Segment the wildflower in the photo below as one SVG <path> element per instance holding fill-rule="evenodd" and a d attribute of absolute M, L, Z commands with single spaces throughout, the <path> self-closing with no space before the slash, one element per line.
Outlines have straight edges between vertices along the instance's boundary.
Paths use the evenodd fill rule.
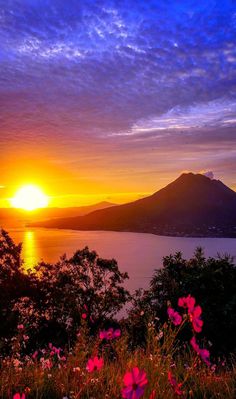
<path fill-rule="evenodd" d="M 33 354 L 32 357 L 34 360 L 37 359 L 38 353 L 37 349 Z"/>
<path fill-rule="evenodd" d="M 181 324 L 182 320 L 182 316 L 176 311 L 173 308 L 169 307 L 168 306 L 167 312 L 170 319 L 173 323 L 176 326 Z"/>
<path fill-rule="evenodd" d="M 132 372 L 127 372 L 124 376 L 124 383 L 125 387 L 122 390 L 122 397 L 128 399 L 139 399 L 144 393 L 144 389 L 148 383 L 146 372 L 143 370 L 139 370 L 139 368 L 138 367 L 134 367 L 131 371 Z"/>
<path fill-rule="evenodd" d="M 21 396 L 20 393 L 16 393 L 15 395 L 14 393 L 13 399 L 26 399 L 26 397 L 24 393 L 23 392 Z"/>
<path fill-rule="evenodd" d="M 195 306 L 195 298 L 189 295 L 186 297 L 179 298 L 178 302 L 178 306 L 185 308 L 188 310 L 188 313 L 190 317 L 190 322 L 191 320 L 194 331 L 198 333 L 202 331 L 203 322 L 200 317 L 201 317 L 202 311 L 201 307 L 199 305 Z"/>
<path fill-rule="evenodd" d="M 101 331 L 99 335 L 100 339 L 112 340 L 113 339 L 120 337 L 121 333 L 120 329 L 113 330 L 115 329 L 112 328 L 110 328 L 106 331 Z"/>
<path fill-rule="evenodd" d="M 17 327 L 18 330 L 23 330 L 24 329 L 24 325 L 23 324 L 19 324 Z"/>
<path fill-rule="evenodd" d="M 190 315 L 190 319 L 192 323 L 194 331 L 198 333 L 202 331 L 203 322 L 200 317 L 202 312 L 202 310 L 200 306 L 196 306 L 191 312 Z"/>
<path fill-rule="evenodd" d="M 82 313 L 82 319 L 86 319 L 87 318 L 87 314 L 86 313 Z"/>
<path fill-rule="evenodd" d="M 168 380 L 174 391 L 176 395 L 181 396 L 183 399 L 183 392 L 181 388 L 182 387 L 182 383 L 178 383 L 176 380 L 176 379 L 171 372 L 170 370 L 168 373 Z"/>
<path fill-rule="evenodd" d="M 193 336 L 190 342 L 193 348 L 196 352 L 207 365 L 210 366 L 210 362 L 209 360 L 210 354 L 208 350 L 206 349 L 201 349 L 197 343 L 196 340 L 195 336 Z"/>
<path fill-rule="evenodd" d="M 96 370 L 100 370 L 103 366 L 104 365 L 104 361 L 103 358 L 99 358 L 96 356 L 92 358 L 91 358 L 88 360 L 86 368 L 88 372 L 92 372 Z"/>
<path fill-rule="evenodd" d="M 178 306 L 180 307 L 187 308 L 188 310 L 188 312 L 192 312 L 193 308 L 194 310 L 195 302 L 195 298 L 189 295 L 186 297 L 179 298 L 178 302 Z"/>
<path fill-rule="evenodd" d="M 48 369 L 49 370 L 51 369 L 53 365 L 50 359 L 45 359 L 43 356 L 40 360 L 43 371 L 44 370 Z"/>
<path fill-rule="evenodd" d="M 12 360 L 13 365 L 16 369 L 20 369 L 20 367 L 22 364 L 22 363 L 19 359 L 15 358 Z"/>

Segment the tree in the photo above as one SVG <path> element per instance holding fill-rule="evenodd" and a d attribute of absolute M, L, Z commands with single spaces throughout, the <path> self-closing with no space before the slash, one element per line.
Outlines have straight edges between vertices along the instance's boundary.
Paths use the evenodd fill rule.
<path fill-rule="evenodd" d="M 220 256 L 206 259 L 201 248 L 197 248 L 192 259 L 188 260 L 184 259 L 180 251 L 174 255 L 166 256 L 163 260 L 163 268 L 156 270 L 150 284 L 150 289 L 137 297 L 131 315 L 138 314 L 143 308 L 146 313 L 152 314 L 162 321 L 166 320 L 167 316 L 167 306 L 169 302 L 177 310 L 178 298 L 190 294 L 195 297 L 198 304 L 202 307 L 204 324 L 201 336 L 209 340 L 212 344 L 212 352 L 219 353 L 228 353 L 236 349 L 235 337 L 236 323 L 236 268 L 233 261 L 233 258 L 228 255 Z"/>
<path fill-rule="evenodd" d="M 100 258 L 95 251 L 90 251 L 87 246 L 84 249 L 76 251 L 74 255 L 70 258 L 64 256 L 60 258 L 59 262 L 52 264 L 41 262 L 34 268 L 34 272 L 30 274 L 31 285 L 37 288 L 33 296 L 28 301 L 28 306 L 26 299 L 17 303 L 15 307 L 22 316 L 24 316 L 22 322 L 29 324 L 33 327 L 36 334 L 35 339 L 46 341 L 54 340 L 60 343 L 60 344 L 73 341 L 83 318 L 87 320 L 91 332 L 103 323 L 108 318 L 113 318 L 116 314 L 130 298 L 129 293 L 123 286 L 124 281 L 128 278 L 128 273 L 120 273 L 116 260 L 112 259 L 108 260 Z M 27 306 L 32 310 L 27 312 Z"/>
<path fill-rule="evenodd" d="M 91 333 L 109 318 L 113 318 L 116 314 L 130 298 L 129 292 L 122 285 L 128 277 L 128 273 L 121 273 L 115 259 L 108 260 L 100 258 L 95 251 L 90 251 L 87 246 L 81 250 L 76 251 L 72 257 L 68 258 L 64 255 L 56 264 L 41 262 L 27 273 L 22 268 L 23 262 L 21 258 L 21 245 L 16 245 L 7 233 L 2 230 L 0 236 L 0 336 L 12 336 L 19 322 L 30 328 L 31 341 L 42 343 L 47 343 L 51 341 L 62 344 L 73 341 L 83 318 L 86 319 Z"/>
<path fill-rule="evenodd" d="M 5 230 L 0 230 L 0 337 L 3 338 L 9 337 L 14 331 L 16 324 L 16 316 L 13 310 L 14 303 L 22 296 L 29 295 L 30 285 L 28 276 L 23 273 L 21 255 L 21 244 L 16 245 Z"/>

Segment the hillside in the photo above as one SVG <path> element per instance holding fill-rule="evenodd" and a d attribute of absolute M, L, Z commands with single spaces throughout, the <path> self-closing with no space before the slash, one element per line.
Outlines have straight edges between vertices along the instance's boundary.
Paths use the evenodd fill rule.
<path fill-rule="evenodd" d="M 202 174 L 185 173 L 164 188 L 156 192 L 150 196 L 130 203 L 92 212 L 85 216 L 56 219 L 35 223 L 30 225 L 51 228 L 56 228 L 86 230 L 104 230 L 127 231 L 152 233 L 161 235 L 184 236 L 191 236 L 236 237 L 236 193 L 228 187 L 218 180 L 211 180 Z"/>
<path fill-rule="evenodd" d="M 0 226 L 5 227 L 21 227 L 29 223 L 34 223 L 45 219 L 66 218 L 78 216 L 83 216 L 96 210 L 103 209 L 107 208 L 115 204 L 108 202 L 104 201 L 93 205 L 77 207 L 58 208 L 54 207 L 43 208 L 32 211 L 34 212 L 29 212 L 22 209 L 8 208 L 0 208 Z"/>

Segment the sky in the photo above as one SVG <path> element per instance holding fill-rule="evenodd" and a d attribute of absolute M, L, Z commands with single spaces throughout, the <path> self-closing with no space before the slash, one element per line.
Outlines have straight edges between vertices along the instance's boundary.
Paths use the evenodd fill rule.
<path fill-rule="evenodd" d="M 9 206 L 9 200 L 18 188 L 27 183 L 39 185 L 50 198 L 50 206 L 65 206 L 89 204 L 104 200 L 120 203 L 136 199 L 156 191 L 176 178 L 184 171 L 203 172 L 212 171 L 216 177 L 236 191 L 236 2 L 227 0 L 222 1 L 204 0 L 161 0 L 155 1 L 123 0 L 115 1 L 41 0 L 0 0 L 0 157 L 1 163 L 0 186 L 0 206 Z"/>

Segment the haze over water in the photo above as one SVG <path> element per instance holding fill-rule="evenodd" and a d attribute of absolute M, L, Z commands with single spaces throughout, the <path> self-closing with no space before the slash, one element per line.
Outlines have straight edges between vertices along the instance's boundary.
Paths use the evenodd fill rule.
<path fill-rule="evenodd" d="M 236 257 L 236 239 L 226 238 L 200 238 L 178 237 L 166 237 L 149 234 L 99 231 L 78 231 L 70 230 L 44 229 L 37 228 L 33 229 L 10 229 L 9 232 L 12 238 L 17 242 L 23 242 L 22 256 L 25 261 L 26 268 L 32 268 L 38 261 L 43 260 L 46 262 L 54 262 L 58 261 L 60 256 L 65 253 L 69 256 L 73 254 L 77 249 L 81 249 L 87 245 L 90 250 L 96 250 L 100 257 L 109 258 L 115 258 L 118 262 L 120 269 L 129 273 L 130 278 L 126 285 L 127 288 L 132 291 L 139 288 L 147 288 L 154 269 L 159 269 L 162 265 L 162 258 L 177 251 L 182 251 L 186 258 L 190 258 L 193 254 L 197 246 L 202 246 L 205 250 L 206 256 L 217 256 L 217 253 L 223 254 L 226 253 Z"/>

